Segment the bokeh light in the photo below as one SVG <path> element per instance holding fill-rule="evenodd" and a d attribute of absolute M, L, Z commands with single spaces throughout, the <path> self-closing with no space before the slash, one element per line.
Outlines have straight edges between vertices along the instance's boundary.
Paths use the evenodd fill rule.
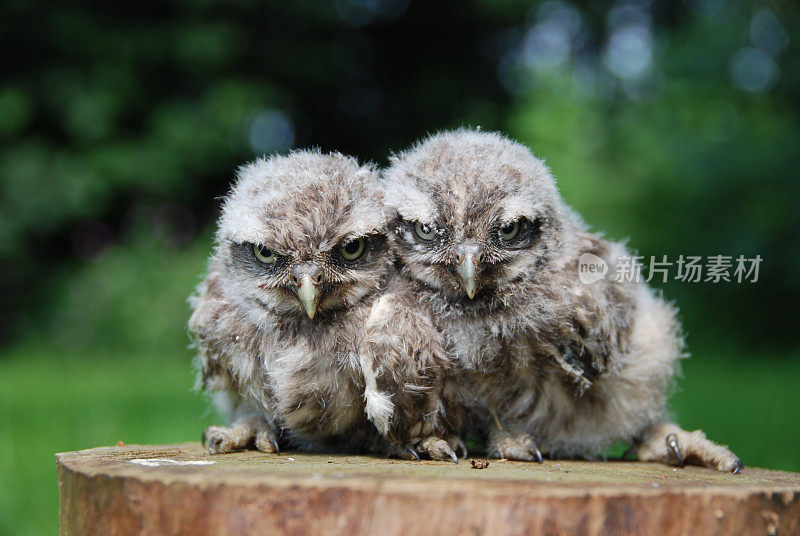
<path fill-rule="evenodd" d="M 732 82 L 739 88 L 751 92 L 760 92 L 769 90 L 777 83 L 779 76 L 779 70 L 777 64 L 769 54 L 763 50 L 758 48 L 747 47 L 735 52 L 730 61 L 730 73 Z"/>
<path fill-rule="evenodd" d="M 254 113 L 248 125 L 248 139 L 251 149 L 258 154 L 266 154 L 285 151 L 291 147 L 294 141 L 295 133 L 293 123 L 287 114 L 280 110 L 270 109 Z"/>

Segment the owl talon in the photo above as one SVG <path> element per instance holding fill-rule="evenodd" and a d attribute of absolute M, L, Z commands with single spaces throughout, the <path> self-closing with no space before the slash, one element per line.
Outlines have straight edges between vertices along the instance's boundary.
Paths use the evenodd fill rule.
<path fill-rule="evenodd" d="M 492 458 L 517 460 L 520 461 L 535 461 L 539 463 L 543 463 L 543 459 L 541 453 L 532 437 L 526 433 L 513 434 L 506 431 L 498 429 L 490 434 L 487 456 Z"/>
<path fill-rule="evenodd" d="M 447 441 L 454 449 L 457 455 L 457 459 L 465 459 L 468 455 L 468 450 L 465 443 L 461 437 L 456 435 L 452 435 L 448 437 Z"/>
<path fill-rule="evenodd" d="M 453 449 L 448 446 L 448 448 L 444 449 L 444 454 L 450 458 L 453 462 L 457 464 L 459 463 L 459 459 L 455 452 L 454 453 Z"/>
<path fill-rule="evenodd" d="M 666 436 L 666 442 L 668 449 L 668 454 L 669 464 L 675 466 L 680 467 L 684 467 L 685 463 L 678 444 L 677 438 L 674 434 L 670 434 Z"/>
<path fill-rule="evenodd" d="M 453 449 L 448 445 L 447 453 L 453 461 L 453 462 L 457 464 L 459 463 L 459 459 L 457 455 Z"/>
<path fill-rule="evenodd" d="M 442 461 L 447 460 L 451 460 L 456 463 L 458 463 L 459 459 L 451 445 L 445 440 L 435 436 L 431 436 L 422 441 L 420 446 L 421 450 L 429 457 L 434 460 L 438 460 Z"/>
<path fill-rule="evenodd" d="M 540 451 L 536 445 L 532 445 L 529 449 L 529 451 L 531 454 L 539 464 L 543 464 L 543 459 L 542 455 Z"/>
<path fill-rule="evenodd" d="M 732 474 L 737 474 L 743 469 L 744 465 L 742 461 L 737 457 L 736 461 Z"/>
<path fill-rule="evenodd" d="M 218 427 L 210 427 L 202 434 L 202 443 L 207 449 L 209 455 L 225 454 L 233 450 L 233 444 L 227 436 L 225 430 Z"/>
<path fill-rule="evenodd" d="M 408 452 L 410 452 L 414 459 L 418 461 L 420 461 L 420 457 L 418 453 L 410 446 L 406 445 L 405 448 Z"/>
<path fill-rule="evenodd" d="M 267 429 L 258 433 L 255 438 L 254 444 L 256 449 L 265 453 L 270 453 L 279 454 L 279 446 L 277 440 L 271 430 Z"/>
<path fill-rule="evenodd" d="M 207 429 L 202 436 L 202 442 L 204 447 L 206 447 L 209 455 L 223 454 L 228 452 L 231 450 L 225 442 L 225 438 L 220 435 L 216 435 L 216 430 L 209 434 Z"/>
<path fill-rule="evenodd" d="M 643 437 L 636 442 L 634 451 L 639 461 L 651 461 L 658 462 L 673 466 L 682 467 L 687 464 L 709 467 L 724 472 L 737 474 L 743 466 L 741 460 L 726 447 L 710 441 L 701 430 L 688 432 L 671 423 L 659 423 L 646 431 Z"/>
<path fill-rule="evenodd" d="M 255 419 L 245 419 L 233 423 L 230 427 L 216 426 L 210 426 L 205 429 L 201 437 L 204 447 L 207 443 L 209 455 L 224 454 L 237 450 L 252 448 L 253 444 L 260 450 L 270 452 L 272 446 L 264 448 L 264 442 L 269 445 L 266 439 L 272 440 L 272 432 L 264 427 L 267 425 Z"/>

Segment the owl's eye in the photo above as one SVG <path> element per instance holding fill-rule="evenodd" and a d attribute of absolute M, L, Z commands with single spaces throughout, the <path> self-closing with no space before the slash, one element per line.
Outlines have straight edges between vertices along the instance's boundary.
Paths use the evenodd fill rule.
<path fill-rule="evenodd" d="M 420 239 L 428 241 L 433 240 L 436 235 L 436 231 L 434 227 L 430 225 L 417 222 L 415 226 L 415 233 Z"/>
<path fill-rule="evenodd" d="M 346 260 L 353 261 L 361 257 L 365 250 L 365 241 L 363 238 L 359 238 L 346 243 L 340 248 L 340 255 Z"/>
<path fill-rule="evenodd" d="M 265 264 L 271 264 L 275 262 L 277 258 L 274 252 L 270 249 L 262 245 L 258 244 L 254 244 L 253 251 L 256 258 L 261 262 Z"/>
<path fill-rule="evenodd" d="M 499 230 L 499 235 L 502 241 L 510 241 L 514 239 L 519 233 L 520 229 L 520 224 L 519 220 L 513 222 L 509 222 L 502 225 Z"/>

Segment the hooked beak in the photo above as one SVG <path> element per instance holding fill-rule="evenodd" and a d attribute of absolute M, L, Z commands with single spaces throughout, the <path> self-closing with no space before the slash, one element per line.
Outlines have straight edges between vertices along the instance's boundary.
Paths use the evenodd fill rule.
<path fill-rule="evenodd" d="M 313 319 L 317 311 L 317 307 L 319 302 L 320 293 L 318 288 L 321 281 L 321 270 L 317 265 L 300 265 L 295 267 L 292 272 L 292 278 L 294 283 L 296 296 L 304 308 L 309 318 Z"/>
<path fill-rule="evenodd" d="M 469 299 L 473 299 L 477 292 L 477 267 L 483 260 L 483 248 L 480 244 L 473 242 L 469 242 L 457 246 L 455 252 L 455 258 L 457 265 L 456 270 L 460 279 L 461 284 Z"/>
<path fill-rule="evenodd" d="M 309 318 L 313 319 L 316 313 L 319 296 L 319 291 L 311 279 L 310 275 L 306 273 L 301 280 L 296 290 L 298 298 L 303 306 Z"/>
<path fill-rule="evenodd" d="M 473 299 L 476 293 L 476 272 L 474 263 L 471 258 L 467 257 L 458 265 L 457 270 L 463 288 L 469 298 Z"/>

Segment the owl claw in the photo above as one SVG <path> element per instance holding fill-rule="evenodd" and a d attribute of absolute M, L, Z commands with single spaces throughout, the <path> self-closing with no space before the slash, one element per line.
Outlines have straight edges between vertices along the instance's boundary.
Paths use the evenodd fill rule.
<path fill-rule="evenodd" d="M 411 453 L 415 460 L 419 461 L 420 459 L 420 457 L 418 453 L 411 447 L 407 445 L 406 444 L 405 449 Z"/>
<path fill-rule="evenodd" d="M 465 459 L 468 455 L 468 450 L 465 443 L 461 437 L 454 435 L 447 438 L 448 443 L 453 447 L 457 455 L 458 459 Z"/>
<path fill-rule="evenodd" d="M 210 427 L 202 433 L 201 439 L 203 446 L 206 447 L 209 455 L 222 454 L 228 453 L 232 450 L 232 446 L 225 436 L 225 431 L 219 427 Z"/>
<path fill-rule="evenodd" d="M 454 452 L 452 448 L 449 448 L 447 454 L 450 456 L 454 463 L 458 464 L 459 463 L 459 459 L 455 452 Z"/>
<path fill-rule="evenodd" d="M 278 452 L 276 439 L 272 431 L 263 423 L 254 419 L 246 419 L 235 422 L 230 427 L 216 426 L 210 426 L 206 428 L 201 436 L 201 441 L 207 448 L 210 455 L 221 454 L 226 454 L 233 451 L 248 449 L 254 447 L 261 452 Z"/>
<path fill-rule="evenodd" d="M 688 432 L 671 423 L 659 423 L 646 431 L 643 438 L 639 439 L 635 445 L 634 452 L 640 461 L 652 461 L 678 467 L 682 467 L 687 464 L 703 466 L 713 468 L 723 472 L 735 474 L 742 470 L 743 465 L 740 459 L 726 447 L 710 441 L 701 430 Z"/>
<path fill-rule="evenodd" d="M 732 474 L 737 474 L 743 469 L 744 465 L 741 459 L 737 458 L 736 461 Z"/>
<path fill-rule="evenodd" d="M 267 429 L 261 431 L 255 436 L 254 445 L 257 450 L 261 452 L 279 454 L 279 447 L 278 442 L 271 430 Z"/>
<path fill-rule="evenodd" d="M 515 434 L 502 430 L 495 430 L 490 436 L 487 456 L 492 458 L 517 460 L 520 461 L 535 461 L 539 463 L 543 463 L 543 458 L 532 436 L 525 433 L 519 433 Z"/>
<path fill-rule="evenodd" d="M 684 467 L 684 459 L 682 455 L 678 443 L 677 438 L 674 434 L 670 434 L 666 436 L 666 443 L 668 448 L 668 452 L 669 464 L 675 466 Z"/>
<path fill-rule="evenodd" d="M 420 446 L 421 450 L 429 457 L 434 460 L 438 460 L 442 461 L 447 460 L 452 460 L 455 464 L 459 463 L 459 459 L 455 451 L 449 442 L 436 436 L 431 436 L 422 441 Z"/>
<path fill-rule="evenodd" d="M 542 455 L 540 451 L 536 445 L 532 445 L 529 449 L 529 451 L 531 454 L 539 464 L 543 464 L 543 459 Z"/>

